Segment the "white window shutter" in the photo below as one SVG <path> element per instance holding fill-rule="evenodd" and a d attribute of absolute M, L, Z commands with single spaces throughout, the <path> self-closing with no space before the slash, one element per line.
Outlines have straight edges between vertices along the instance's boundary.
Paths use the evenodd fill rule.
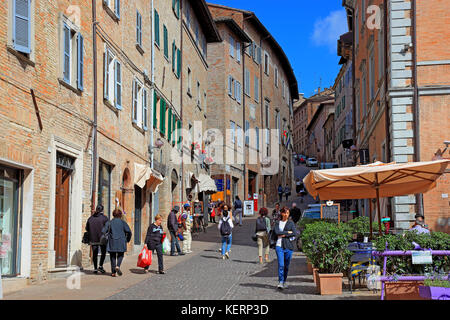
<path fill-rule="evenodd" d="M 122 109 L 122 84 L 121 69 L 121 65 L 120 63 L 117 59 L 115 62 L 115 79 L 114 83 L 115 87 L 115 107 L 120 110 Z"/>

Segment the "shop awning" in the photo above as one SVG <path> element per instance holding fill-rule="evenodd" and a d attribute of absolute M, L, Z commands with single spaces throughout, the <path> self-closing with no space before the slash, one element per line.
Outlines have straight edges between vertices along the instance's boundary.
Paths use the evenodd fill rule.
<path fill-rule="evenodd" d="M 161 174 L 152 169 L 147 165 L 143 165 L 135 163 L 134 185 L 135 184 L 142 188 L 145 186 L 150 189 L 151 192 L 157 192 L 159 186 L 164 180 Z"/>
<path fill-rule="evenodd" d="M 199 192 L 203 192 L 212 194 L 217 192 L 217 188 L 214 180 L 208 175 L 204 174 L 200 174 L 199 177 Z"/>

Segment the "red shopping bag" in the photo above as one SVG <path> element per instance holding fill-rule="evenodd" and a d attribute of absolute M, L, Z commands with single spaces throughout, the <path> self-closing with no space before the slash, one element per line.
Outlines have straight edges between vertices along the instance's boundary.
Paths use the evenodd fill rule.
<path fill-rule="evenodd" d="M 143 268 L 144 268 L 151 265 L 152 261 L 152 252 L 146 248 L 144 247 L 140 253 L 138 257 L 138 259 L 137 266 Z"/>

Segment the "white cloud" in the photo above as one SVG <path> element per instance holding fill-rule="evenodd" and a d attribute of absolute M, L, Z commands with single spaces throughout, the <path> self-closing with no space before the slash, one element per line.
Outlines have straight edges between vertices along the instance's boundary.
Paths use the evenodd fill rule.
<path fill-rule="evenodd" d="M 314 26 L 314 30 L 311 38 L 313 42 L 316 46 L 327 46 L 331 52 L 336 52 L 337 48 L 337 41 L 341 35 L 348 31 L 346 13 L 345 9 L 331 12 L 326 18 L 316 20 Z"/>

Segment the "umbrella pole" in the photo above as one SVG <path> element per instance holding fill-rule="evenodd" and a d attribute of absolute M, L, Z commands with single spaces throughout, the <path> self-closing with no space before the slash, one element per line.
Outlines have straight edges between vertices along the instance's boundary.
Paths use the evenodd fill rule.
<path fill-rule="evenodd" d="M 380 203 L 379 190 L 377 187 L 376 191 L 377 197 L 377 202 L 378 218 L 379 233 L 380 237 L 382 233 L 381 226 L 381 216 Z"/>
<path fill-rule="evenodd" d="M 372 199 L 369 199 L 369 219 L 370 233 L 369 238 L 371 242 L 372 239 L 373 228 L 372 219 L 373 221 L 372 214 Z"/>

